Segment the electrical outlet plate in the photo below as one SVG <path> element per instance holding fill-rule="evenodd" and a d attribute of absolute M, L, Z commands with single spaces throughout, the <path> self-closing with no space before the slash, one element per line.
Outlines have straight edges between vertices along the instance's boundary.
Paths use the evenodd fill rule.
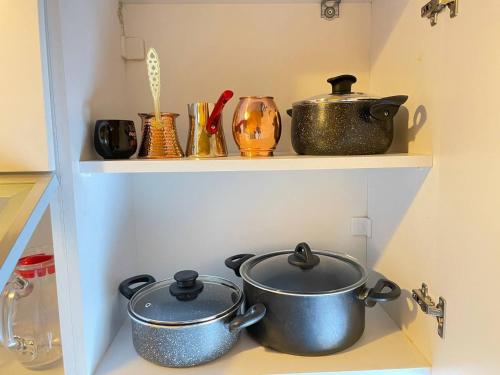
<path fill-rule="evenodd" d="M 137 37 L 121 36 L 121 50 L 122 58 L 127 61 L 144 61 L 146 56 L 146 51 L 145 42 L 143 38 Z"/>
<path fill-rule="evenodd" d="M 371 238 L 372 234 L 372 222 L 370 218 L 366 217 L 354 217 L 351 221 L 351 234 L 354 236 L 364 236 L 368 238 Z"/>

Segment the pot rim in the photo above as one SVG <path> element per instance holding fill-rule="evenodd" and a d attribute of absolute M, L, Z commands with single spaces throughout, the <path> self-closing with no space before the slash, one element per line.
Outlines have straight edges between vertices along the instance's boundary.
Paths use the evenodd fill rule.
<path fill-rule="evenodd" d="M 364 97 L 350 97 L 340 98 L 333 100 L 328 100 L 326 97 L 324 100 L 320 99 L 307 99 L 295 102 L 292 105 L 292 107 L 299 106 L 319 106 L 323 105 L 325 106 L 329 105 L 344 104 L 350 103 L 367 102 L 379 100 L 381 99 L 381 97 L 373 96 L 368 96 Z M 355 94 L 362 94 L 360 93 L 352 93 Z"/>
<path fill-rule="evenodd" d="M 144 293 L 151 289 L 159 283 L 171 283 L 175 282 L 175 278 L 170 278 L 156 282 L 146 286 L 135 294 L 130 300 L 127 307 L 128 314 L 130 318 L 139 323 L 154 327 L 162 327 L 169 328 L 193 326 L 213 322 L 226 317 L 230 315 L 241 307 L 244 299 L 244 292 L 236 284 L 226 279 L 220 277 L 208 275 L 200 275 L 199 278 L 207 278 L 225 284 L 229 284 L 228 286 L 233 288 L 239 292 L 239 299 L 229 308 L 214 315 L 196 320 L 188 321 L 159 321 L 152 319 L 144 319 L 133 311 L 132 304 Z"/>
<path fill-rule="evenodd" d="M 142 112 L 138 113 L 138 116 L 142 118 L 149 119 L 155 117 L 155 113 L 154 112 L 144 113 L 146 112 Z M 160 116 L 171 117 L 175 118 L 180 116 L 180 114 L 172 112 L 160 112 Z"/>
<path fill-rule="evenodd" d="M 295 250 L 282 250 L 255 256 L 245 261 L 240 268 L 240 273 L 243 281 L 253 286 L 266 291 L 282 295 L 301 297 L 313 297 L 328 296 L 347 293 L 352 291 L 366 284 L 368 277 L 365 268 L 358 262 L 356 258 L 344 253 L 329 251 L 319 251 L 313 250 L 314 254 L 317 254 L 327 256 L 334 256 L 357 266 L 361 272 L 361 278 L 355 283 L 349 286 L 340 289 L 323 291 L 311 293 L 305 293 L 286 291 L 267 286 L 251 278 L 248 274 L 251 263 L 278 255 L 289 254 L 293 254 Z"/>
<path fill-rule="evenodd" d="M 259 99 L 257 100 L 269 99 L 274 100 L 274 97 L 272 96 L 243 96 L 239 97 L 239 100 L 250 99 Z"/>

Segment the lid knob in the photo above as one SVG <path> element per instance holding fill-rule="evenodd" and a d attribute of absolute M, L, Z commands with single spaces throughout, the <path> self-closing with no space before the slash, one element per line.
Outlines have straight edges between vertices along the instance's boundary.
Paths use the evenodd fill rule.
<path fill-rule="evenodd" d="M 320 260 L 318 256 L 313 254 L 312 251 L 307 243 L 301 243 L 296 246 L 294 253 L 288 257 L 288 263 L 295 266 L 299 267 L 303 269 L 310 269 L 319 264 Z"/>
<path fill-rule="evenodd" d="M 198 295 L 202 292 L 204 286 L 202 282 L 197 280 L 198 276 L 199 276 L 198 272 L 191 270 L 184 270 L 176 273 L 174 276 L 176 283 L 172 283 L 169 288 L 171 294 L 181 301 L 188 301 L 196 299 Z"/>
<path fill-rule="evenodd" d="M 357 78 L 352 75 L 340 75 L 342 76 L 333 77 L 326 81 L 332 85 L 332 94 L 348 94 L 352 93 L 352 85 L 357 82 Z"/>

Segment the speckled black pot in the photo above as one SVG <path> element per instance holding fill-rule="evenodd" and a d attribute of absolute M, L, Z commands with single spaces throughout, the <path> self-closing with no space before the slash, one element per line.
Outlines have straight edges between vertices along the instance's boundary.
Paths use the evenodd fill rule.
<path fill-rule="evenodd" d="M 264 305 L 260 304 L 249 307 L 243 315 L 241 309 L 244 299 L 241 289 L 229 281 L 212 276 L 198 276 L 197 272 L 188 270 L 179 272 L 173 278 L 158 282 L 150 275 L 141 275 L 132 277 L 120 283 L 119 292 L 129 300 L 128 311 L 132 327 L 132 339 L 135 350 L 143 358 L 158 365 L 170 367 L 190 367 L 213 361 L 226 353 L 236 344 L 242 329 L 256 323 L 264 317 L 266 312 Z"/>
<path fill-rule="evenodd" d="M 321 98 L 315 98 L 293 104 L 293 110 L 289 110 L 288 114 L 292 116 L 291 137 L 293 147 L 296 153 L 304 155 L 364 155 L 385 153 L 391 145 L 393 138 L 393 119 L 402 104 L 406 102 L 408 96 L 393 96 L 379 99 L 351 92 L 351 86 L 357 79 L 353 76 L 341 76 L 327 80 L 333 86 L 332 94 Z"/>

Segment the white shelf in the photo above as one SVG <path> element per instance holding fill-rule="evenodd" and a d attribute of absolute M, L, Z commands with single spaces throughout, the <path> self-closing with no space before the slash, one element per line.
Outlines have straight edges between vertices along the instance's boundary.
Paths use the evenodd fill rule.
<path fill-rule="evenodd" d="M 64 370 L 62 361 L 61 361 L 53 367 L 43 370 L 30 370 L 26 368 L 14 359 L 14 357 L 3 348 L 0 348 L 0 374 L 4 375 L 64 375 Z"/>
<path fill-rule="evenodd" d="M 360 341 L 346 351 L 331 356 L 315 357 L 304 357 L 287 355 L 270 350 L 260 346 L 244 334 L 234 348 L 224 356 L 213 362 L 204 365 L 186 369 L 174 369 L 157 366 L 143 359 L 137 355 L 132 345 L 131 328 L 128 320 L 122 327 L 101 362 L 95 375 L 135 375 L 139 374 L 158 375 L 178 374 L 207 375 L 236 374 L 240 375 L 317 373 L 326 374 L 369 374 L 430 375 L 431 371 L 429 363 L 425 359 L 397 327 L 380 306 L 374 308 L 367 310 L 366 329 L 364 334 Z"/>
<path fill-rule="evenodd" d="M 188 173 L 221 172 L 276 171 L 336 170 L 357 169 L 413 168 L 431 168 L 433 164 L 432 155 L 410 154 L 385 154 L 383 155 L 357 156 L 327 156 L 323 157 L 313 156 L 278 156 L 267 158 L 244 158 L 237 156 L 213 159 L 188 159 L 190 158 L 163 160 L 116 160 L 80 161 L 80 172 L 85 174 L 104 173 Z"/>

